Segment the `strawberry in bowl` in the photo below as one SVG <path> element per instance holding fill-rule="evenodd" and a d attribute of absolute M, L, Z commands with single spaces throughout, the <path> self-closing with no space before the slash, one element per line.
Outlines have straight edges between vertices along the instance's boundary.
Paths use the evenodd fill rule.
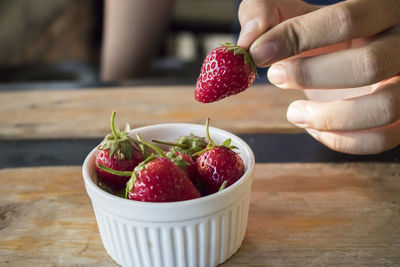
<path fill-rule="evenodd" d="M 232 150 L 238 147 L 231 145 L 231 139 L 229 138 L 225 140 L 221 145 L 216 145 L 212 139 L 209 132 L 209 127 L 210 119 L 208 119 L 206 123 L 206 135 L 209 143 L 205 149 L 194 154 L 196 157 L 197 155 L 196 164 L 198 172 L 198 178 L 206 195 L 209 194 L 215 193 L 231 185 L 241 178 L 245 171 L 245 167 L 242 159 L 239 154 Z"/>
<path fill-rule="evenodd" d="M 118 175 L 102 170 L 99 165 L 105 166 L 113 170 L 120 171 L 132 171 L 138 164 L 144 160 L 144 157 L 137 140 L 129 136 L 130 130 L 129 124 L 126 124 L 125 130 L 121 131 L 115 127 L 115 111 L 113 111 L 111 117 L 111 134 L 108 134 L 100 144 L 97 149 L 95 162 L 98 181 L 100 186 L 105 190 L 114 193 L 124 190 L 129 179 L 126 176 Z"/>
<path fill-rule="evenodd" d="M 188 200 L 200 197 L 200 193 L 187 175 L 185 167 L 189 164 L 183 158 L 173 154 L 167 155 L 159 148 L 147 142 L 141 141 L 144 145 L 149 147 L 157 154 L 152 154 L 139 164 L 135 168 L 132 172 L 128 171 L 117 171 L 100 164 L 97 167 L 108 173 L 120 176 L 128 176 L 130 178 L 126 186 L 126 193 L 125 197 L 132 200 L 148 202 L 168 202 Z"/>
<path fill-rule="evenodd" d="M 184 164 L 183 168 L 189 178 L 199 190 L 201 186 L 198 177 L 198 170 L 195 162 L 197 157 L 195 154 L 201 151 L 206 148 L 208 143 L 206 142 L 205 137 L 196 136 L 192 133 L 188 134 L 190 135 L 177 137 L 173 142 L 169 142 L 157 140 L 152 140 L 155 144 L 164 145 L 170 147 L 166 155 L 171 158 L 175 160 L 176 164 L 180 162 L 180 160 L 186 161 L 186 164 Z"/>

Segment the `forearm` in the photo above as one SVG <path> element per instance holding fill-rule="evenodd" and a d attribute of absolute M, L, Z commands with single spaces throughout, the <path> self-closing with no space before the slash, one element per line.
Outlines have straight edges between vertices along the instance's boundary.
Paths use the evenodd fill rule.
<path fill-rule="evenodd" d="M 102 80 L 120 80 L 139 76 L 143 74 L 157 49 L 162 38 L 168 23 L 174 0 L 148 0 L 144 1 L 138 0 L 106 0 L 105 5 L 105 12 L 101 66 L 101 76 Z"/>

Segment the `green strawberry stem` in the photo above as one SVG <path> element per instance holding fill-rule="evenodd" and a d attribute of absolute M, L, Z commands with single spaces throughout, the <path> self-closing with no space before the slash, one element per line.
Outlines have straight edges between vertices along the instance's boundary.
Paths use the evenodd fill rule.
<path fill-rule="evenodd" d="M 206 135 L 209 142 L 209 145 L 208 143 L 207 148 L 214 147 L 216 146 L 214 142 L 211 138 L 209 131 L 210 118 L 207 118 L 206 125 Z"/>
<path fill-rule="evenodd" d="M 147 146 L 143 145 L 143 139 L 142 139 L 140 134 L 138 133 L 136 133 L 137 140 L 139 141 L 139 145 L 142 151 L 144 159 L 145 157 L 146 159 L 146 147 Z"/>
<path fill-rule="evenodd" d="M 134 182 L 137 180 L 136 173 L 137 172 L 143 170 L 148 162 L 149 162 L 155 158 L 155 156 L 156 155 L 152 154 L 150 156 L 146 158 L 146 159 L 136 166 L 133 172 L 131 177 L 127 183 L 125 190 L 125 198 L 129 198 L 128 197 L 129 192 L 131 192 L 134 186 Z"/>
<path fill-rule="evenodd" d="M 200 151 L 193 154 L 193 156 L 197 156 L 208 150 L 210 150 L 216 147 L 225 147 L 229 149 L 237 149 L 237 147 L 231 145 L 231 139 L 229 138 L 224 141 L 221 146 L 216 145 L 212 139 L 211 138 L 209 131 L 210 118 L 208 118 L 206 122 L 206 136 L 209 142 L 206 148 Z"/>
<path fill-rule="evenodd" d="M 117 175 L 120 176 L 128 176 L 128 177 L 132 176 L 133 171 L 118 171 L 105 166 L 101 164 L 98 164 L 98 167 L 102 170 L 111 174 Z"/>
<path fill-rule="evenodd" d="M 231 139 L 229 138 L 225 140 L 222 144 L 223 145 L 218 146 L 215 144 L 211 138 L 209 131 L 209 128 L 210 118 L 208 118 L 206 124 L 206 135 L 209 141 L 209 143 L 206 148 L 207 150 L 211 149 L 215 147 L 225 147 L 231 149 L 237 149 L 237 147 L 235 146 L 231 146 Z"/>
<path fill-rule="evenodd" d="M 173 143 L 162 141 L 157 140 L 153 139 L 152 142 L 164 145 L 171 146 L 175 146 L 183 148 L 187 148 L 187 146 L 183 144 Z"/>
<path fill-rule="evenodd" d="M 114 137 L 114 138 L 116 141 L 119 137 L 116 130 L 115 125 L 115 118 L 116 112 L 114 111 L 112 111 L 111 118 L 111 123 L 110 121 L 112 133 Z"/>
<path fill-rule="evenodd" d="M 144 145 L 149 147 L 154 150 L 154 151 L 158 156 L 162 157 L 166 157 L 165 152 L 163 150 L 156 146 L 150 143 L 145 141 L 141 141 Z"/>
<path fill-rule="evenodd" d="M 167 158 L 171 160 L 174 164 L 183 170 L 185 170 L 185 167 L 189 165 L 189 163 L 184 160 L 183 159 L 181 155 L 175 155 L 175 153 L 176 153 L 174 149 L 172 149 L 167 153 L 166 153 L 160 148 L 156 146 L 155 145 L 145 141 L 142 141 L 143 144 L 149 147 L 160 157 Z M 155 155 L 153 154 L 152 154 L 153 156 Z"/>
<path fill-rule="evenodd" d="M 226 187 L 227 181 L 224 181 L 218 191 L 218 192 L 224 190 Z"/>
<path fill-rule="evenodd" d="M 110 119 L 111 129 L 112 133 L 108 134 L 107 135 L 100 144 L 99 147 L 100 150 L 109 150 L 109 158 L 113 157 L 117 159 L 132 159 L 134 150 L 139 150 L 138 141 L 134 139 L 129 136 L 130 132 L 130 127 L 128 123 L 126 123 L 125 128 L 122 132 L 121 130 L 115 126 L 115 117 L 116 113 L 114 110 L 111 115 L 111 121 Z"/>
<path fill-rule="evenodd" d="M 206 137 L 208 140 L 209 141 L 205 149 L 204 149 L 193 154 L 193 156 L 197 156 L 202 154 L 204 152 L 208 150 L 212 149 L 217 146 L 216 145 L 212 139 L 209 132 L 210 119 L 208 116 L 206 123 Z"/>
<path fill-rule="evenodd" d="M 200 137 L 196 136 L 192 133 L 188 134 L 190 135 L 185 136 L 181 136 L 173 141 L 172 142 L 168 142 L 156 140 L 151 140 L 155 143 L 156 143 L 169 146 L 172 148 L 176 150 L 176 152 L 181 152 L 191 156 L 195 153 L 202 150 L 207 146 L 207 142 L 205 141 L 205 137 Z"/>

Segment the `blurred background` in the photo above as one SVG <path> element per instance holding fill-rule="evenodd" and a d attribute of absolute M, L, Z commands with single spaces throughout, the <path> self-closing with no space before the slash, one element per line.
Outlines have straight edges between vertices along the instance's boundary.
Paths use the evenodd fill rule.
<path fill-rule="evenodd" d="M 236 42 L 240 28 L 237 17 L 240 0 L 150 0 L 146 1 L 136 0 L 105 1 L 97 0 L 1 0 L 0 4 L 0 89 L 71 88 L 144 84 L 152 83 L 163 84 L 195 84 L 202 62 L 208 51 L 225 41 Z M 134 27 L 137 21 L 152 20 L 161 12 L 169 14 L 154 27 L 153 23 L 139 29 L 154 36 L 159 35 L 157 40 L 139 48 L 143 53 L 132 54 L 130 58 L 124 58 L 124 55 L 137 49 L 132 45 L 122 49 L 114 44 L 110 45 L 110 50 L 123 50 L 109 57 L 121 56 L 122 60 L 114 59 L 118 62 L 124 60 L 140 66 L 140 71 L 132 71 L 131 75 L 113 76 L 103 79 L 101 74 L 102 46 L 105 42 L 104 30 L 106 13 L 110 8 L 112 2 L 115 9 L 123 7 L 129 11 L 120 10 L 115 12 L 125 13 L 126 18 L 113 18 L 115 24 L 122 25 L 122 34 L 126 36 L 140 32 Z M 309 3 L 328 4 L 338 1 L 324 1 L 310 0 Z M 117 67 L 111 63 L 107 63 L 110 67 L 121 71 L 127 69 L 124 65 Z M 266 83 L 265 75 L 259 70 L 262 83 Z M 147 58 L 139 63 L 132 62 L 138 57 Z M 161 3 L 167 3 L 170 8 L 163 8 Z M 109 39 L 116 39 L 114 35 L 110 35 Z M 115 25 L 111 32 L 117 30 Z M 126 20 L 130 23 L 120 23 Z M 151 3 L 146 6 L 142 3 Z"/>
<path fill-rule="evenodd" d="M 237 17 L 240 0 L 54 0 L 0 0 L 0 91 L 29 90 L 46 89 L 50 90 L 145 85 L 173 85 L 186 84 L 194 87 L 204 58 L 208 51 L 225 41 L 236 42 L 240 28 Z M 361 156 L 348 155 L 332 151 L 316 141 L 307 134 L 260 134 L 240 135 L 254 148 L 258 162 L 361 161 L 400 161 L 400 155 L 396 149 L 379 155 Z M 99 143 L 100 139 L 80 140 L 0 140 L 3 153 L 0 157 L 0 166 L 27 166 L 63 164 L 81 164 L 82 158 L 75 155 L 86 155 L 87 151 Z M 121 8 L 123 2 L 133 4 L 126 10 L 118 10 L 116 24 L 111 32 L 119 31 L 119 36 L 128 36 L 133 34 L 149 32 L 158 37 L 156 41 L 147 43 L 131 58 L 123 58 L 130 52 L 137 50 L 133 45 L 120 49 L 110 49 L 123 57 L 117 63 L 124 61 L 129 63 L 142 55 L 146 60 L 141 64 L 138 72 L 121 78 L 101 79 L 102 51 L 105 41 L 104 31 L 107 11 L 111 9 L 106 5 L 112 3 Z M 169 4 L 168 16 L 159 22 L 136 29 L 135 19 L 145 20 L 149 17 L 153 19 L 161 9 L 160 2 Z M 267 84 L 265 70 L 258 70 L 259 74 L 257 83 Z M 314 4 L 332 4 L 337 0 L 307 0 Z M 144 8 L 135 4 L 152 3 Z M 65 152 L 60 160 L 59 150 Z M 125 13 L 125 17 L 118 17 L 119 13 Z M 277 153 L 280 151 L 290 151 L 290 153 Z M 264 150 L 265 146 L 269 148 L 267 154 Z"/>
<path fill-rule="evenodd" d="M 169 21 L 166 21 L 166 29 L 150 60 L 142 73 L 131 78 L 104 82 L 100 78 L 101 49 L 103 40 L 103 32 L 105 9 L 105 2 L 98 0 L 1 0 L 0 6 L 0 85 L 4 88 L 50 87 L 81 87 L 101 85 L 114 85 L 151 80 L 160 82 L 177 81 L 184 83 L 194 83 L 200 70 L 201 64 L 206 52 L 215 47 L 222 41 L 235 41 L 239 26 L 237 22 L 237 2 L 230 0 L 177 0 L 172 7 Z"/>

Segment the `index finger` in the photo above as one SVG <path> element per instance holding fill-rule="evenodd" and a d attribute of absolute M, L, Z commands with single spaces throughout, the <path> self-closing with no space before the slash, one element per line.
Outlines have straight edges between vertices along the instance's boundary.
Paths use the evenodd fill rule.
<path fill-rule="evenodd" d="M 277 25 L 254 41 L 250 49 L 250 53 L 257 66 L 264 67 L 281 60 L 301 53 L 309 50 L 361 37 L 371 36 L 385 30 L 399 22 L 400 18 L 400 1 L 391 0 L 371 1 L 353 1 L 342 2 L 334 5 L 324 7 L 307 14 L 289 19 Z"/>
<path fill-rule="evenodd" d="M 308 13 L 320 7 L 311 5 L 302 1 L 286 0 L 245 0 L 239 5 L 238 16 L 241 27 L 241 31 L 238 40 L 237 44 L 247 50 L 253 42 L 264 33 L 273 27 L 290 18 Z"/>

